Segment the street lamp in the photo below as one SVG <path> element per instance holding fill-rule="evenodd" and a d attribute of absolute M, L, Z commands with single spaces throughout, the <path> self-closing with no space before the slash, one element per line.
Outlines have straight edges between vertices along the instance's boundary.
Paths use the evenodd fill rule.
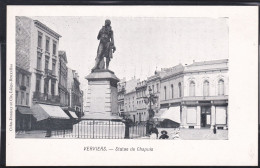
<path fill-rule="evenodd" d="M 148 134 L 149 130 L 149 126 L 153 124 L 154 110 L 153 112 L 152 106 L 152 102 L 154 105 L 157 101 L 158 97 L 152 93 L 152 89 L 150 87 L 149 89 L 149 94 L 148 96 L 144 98 L 144 100 L 146 104 L 149 104 L 149 110 L 148 108 L 149 117 L 146 124 L 146 134 Z"/>

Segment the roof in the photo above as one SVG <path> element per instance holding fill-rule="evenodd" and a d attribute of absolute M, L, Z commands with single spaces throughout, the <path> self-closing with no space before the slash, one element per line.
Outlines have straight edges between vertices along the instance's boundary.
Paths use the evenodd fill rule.
<path fill-rule="evenodd" d="M 222 59 L 220 60 L 215 60 L 209 61 L 195 62 L 189 65 L 187 65 L 187 67 L 196 66 L 206 65 L 217 64 L 224 63 L 228 63 L 228 59 Z"/>
<path fill-rule="evenodd" d="M 35 25 L 42 29 L 46 31 L 50 34 L 54 36 L 58 39 L 58 38 L 63 37 L 57 33 L 44 24 L 37 20 L 34 20 Z"/>
<path fill-rule="evenodd" d="M 33 113 L 33 111 L 29 108 L 31 107 L 27 107 L 19 106 L 17 107 L 17 111 L 21 113 L 22 114 L 28 115 L 32 115 Z"/>
<path fill-rule="evenodd" d="M 58 55 L 64 58 L 65 62 L 68 63 L 66 55 L 66 51 L 58 51 Z"/>
<path fill-rule="evenodd" d="M 36 118 L 38 122 L 39 121 L 49 118 L 66 119 L 70 119 L 68 115 L 58 106 L 52 105 L 41 104 L 37 104 L 32 106 L 32 111 L 35 113 L 33 114 L 35 118 Z"/>

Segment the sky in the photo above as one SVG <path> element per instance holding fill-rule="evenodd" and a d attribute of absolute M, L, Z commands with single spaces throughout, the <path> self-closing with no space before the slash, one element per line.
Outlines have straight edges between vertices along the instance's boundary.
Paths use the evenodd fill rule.
<path fill-rule="evenodd" d="M 185 64 L 190 64 L 194 61 L 204 61 L 222 59 L 228 59 L 228 18 L 177 18 L 171 17 L 167 18 L 147 17 L 70 17 L 61 16 L 53 17 L 44 17 L 30 17 L 38 20 L 62 36 L 59 41 L 59 50 L 66 51 L 68 62 L 68 67 L 77 71 L 80 77 L 80 81 L 83 85 L 87 84 L 85 78 L 91 71 L 95 63 L 95 59 L 99 42 L 96 37 L 99 31 L 104 24 L 105 19 L 110 19 L 114 35 L 116 50 L 110 63 L 110 70 L 114 71 L 116 76 L 120 79 L 124 77 L 128 80 L 134 77 L 144 80 L 148 77 L 154 74 L 155 70 L 172 67 L 180 63 Z"/>

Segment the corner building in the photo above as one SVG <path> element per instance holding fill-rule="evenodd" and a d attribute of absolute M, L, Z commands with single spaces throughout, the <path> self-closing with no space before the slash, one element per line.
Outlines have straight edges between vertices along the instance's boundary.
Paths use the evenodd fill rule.
<path fill-rule="evenodd" d="M 181 121 L 180 126 L 183 128 L 213 128 L 214 124 L 219 129 L 228 129 L 228 60 L 214 60 L 216 61 L 193 62 L 191 65 L 183 66 L 180 64 L 172 68 L 165 70 L 165 75 L 161 79 L 160 105 L 162 111 L 166 110 L 171 107 L 180 106 L 180 119 Z"/>

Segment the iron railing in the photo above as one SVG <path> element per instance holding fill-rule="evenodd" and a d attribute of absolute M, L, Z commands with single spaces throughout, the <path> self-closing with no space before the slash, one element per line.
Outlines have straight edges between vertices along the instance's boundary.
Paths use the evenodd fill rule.
<path fill-rule="evenodd" d="M 141 123 L 131 124 L 124 122 L 120 121 L 106 120 L 81 120 L 81 121 L 75 124 L 74 124 L 72 129 L 56 130 L 52 130 L 51 133 L 51 137 L 56 138 L 73 138 L 94 139 L 123 139 L 125 138 L 130 139 L 128 138 L 133 139 L 140 138 L 146 135 L 146 124 L 145 122 Z"/>

